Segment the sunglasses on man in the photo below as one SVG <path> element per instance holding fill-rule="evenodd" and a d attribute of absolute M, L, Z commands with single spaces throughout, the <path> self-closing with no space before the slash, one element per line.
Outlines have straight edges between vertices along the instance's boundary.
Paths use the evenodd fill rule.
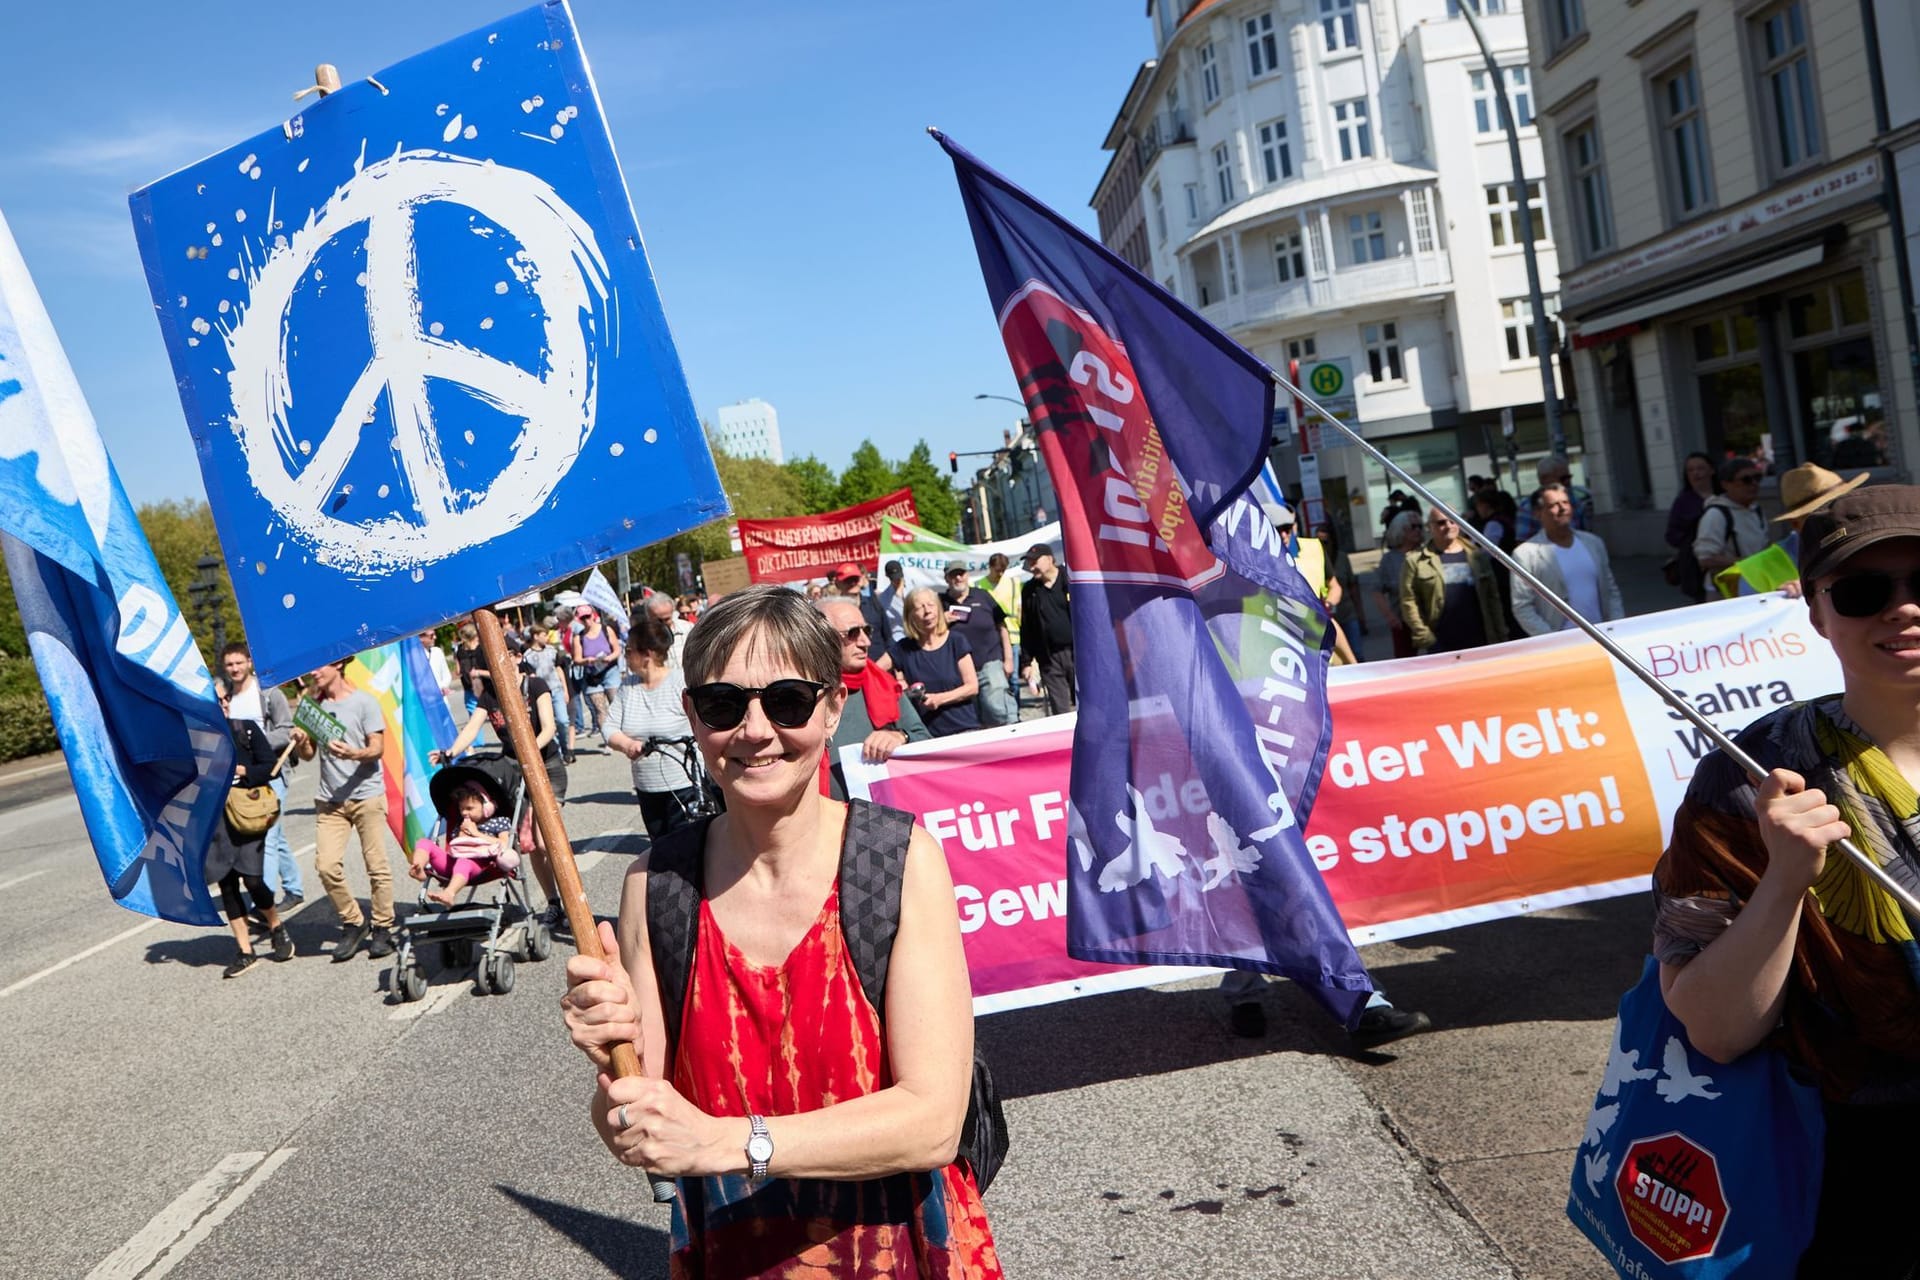
<path fill-rule="evenodd" d="M 1841 577 L 1818 592 L 1828 596 L 1836 613 L 1848 618 L 1866 618 L 1881 612 L 1891 603 L 1897 586 L 1904 585 L 1907 600 L 1920 604 L 1920 568 L 1903 575 L 1874 571 L 1862 571 Z"/>
<path fill-rule="evenodd" d="M 872 628 L 868 625 L 863 624 L 846 628 L 841 633 L 845 641 L 851 642 L 863 636 L 871 636 Z"/>
<path fill-rule="evenodd" d="M 717 731 L 732 730 L 741 723 L 751 700 L 758 698 L 768 720 L 779 728 L 796 729 L 808 723 L 820 699 L 829 689 L 828 685 L 796 678 L 776 680 L 765 687 L 747 687 L 725 682 L 713 682 L 693 687 L 687 693 L 695 714 L 707 728 Z"/>

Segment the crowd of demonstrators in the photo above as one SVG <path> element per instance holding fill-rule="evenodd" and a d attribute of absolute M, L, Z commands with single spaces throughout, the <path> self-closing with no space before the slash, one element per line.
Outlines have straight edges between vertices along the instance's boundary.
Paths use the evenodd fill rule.
<path fill-rule="evenodd" d="M 223 978 L 234 979 L 254 969 L 260 958 L 255 952 L 248 916 L 247 897 L 269 930 L 272 960 L 283 963 L 294 956 L 294 945 L 279 914 L 274 893 L 265 880 L 265 833 L 247 834 L 236 829 L 224 811 L 214 825 L 204 860 L 207 881 L 218 888 L 224 912 L 237 943 L 237 956 L 223 971 Z M 219 699 L 235 747 L 234 788 L 266 788 L 274 775 L 279 755 L 257 718 L 236 713 L 231 693 L 223 693 Z M 228 664 L 228 679 L 232 681 L 232 665 Z"/>
<path fill-rule="evenodd" d="M 569 790 L 569 778 L 558 730 L 553 693 L 546 683 L 525 669 L 520 642 L 507 642 L 507 660 L 513 676 L 517 677 L 539 755 L 556 801 L 564 802 Z M 483 658 L 476 672 L 483 677 L 480 704 L 448 748 L 429 752 L 429 761 L 437 765 L 457 759 L 477 743 L 484 729 L 490 728 L 501 743 L 510 745 L 505 711 L 498 696 L 495 681 Z M 545 857 L 544 838 L 529 809 L 526 820 L 529 830 L 525 833 L 533 848 L 532 868 L 549 904 L 541 917 L 551 928 L 564 920 L 551 868 Z"/>
<path fill-rule="evenodd" d="M 1785 554 L 1798 567 L 1801 534 L 1808 518 L 1841 497 L 1855 490 L 1869 479 L 1869 473 L 1862 471 L 1849 480 L 1814 463 L 1803 463 L 1782 474 L 1780 478 L 1780 496 L 1785 509 L 1772 523 L 1786 525 L 1787 531 L 1779 544 Z M 1798 598 L 1801 594 L 1801 583 L 1797 578 L 1779 585 L 1784 594 Z M 1743 577 L 1741 584 L 1741 594 L 1753 594 L 1753 584 Z"/>
<path fill-rule="evenodd" d="M 365 945 L 374 959 L 388 955 L 395 949 L 391 933 L 395 921 L 392 872 L 387 849 L 386 797 L 381 760 L 385 733 L 383 716 L 375 698 L 347 683 L 344 660 L 323 666 L 313 673 L 311 694 L 318 706 L 340 724 L 343 733 L 321 747 L 296 725 L 290 733 L 294 754 L 303 760 L 319 759 L 315 806 L 316 871 L 343 927 L 332 956 L 335 963 L 348 960 Z M 349 836 L 357 836 L 371 892 L 371 923 L 348 887 L 344 865 Z"/>
<path fill-rule="evenodd" d="M 594 606 L 582 602 L 574 608 L 575 629 L 569 635 L 569 677 L 582 699 L 574 709 L 573 722 L 577 730 L 587 730 L 586 719 L 591 716 L 592 731 L 600 733 L 604 746 L 608 703 L 620 680 L 619 664 L 621 643 L 614 628 Z"/>
<path fill-rule="evenodd" d="M 1573 528 L 1585 531 L 1591 530 L 1594 516 L 1592 497 L 1587 489 L 1573 483 L 1570 463 L 1564 456 L 1547 455 L 1534 464 L 1539 488 L 1528 495 L 1525 502 L 1518 504 L 1518 526 L 1515 532 L 1516 541 L 1525 542 L 1539 532 L 1537 500 L 1540 488 L 1550 485 L 1559 485 L 1566 488 L 1573 505 Z"/>
<path fill-rule="evenodd" d="M 1357 581 L 1346 552 L 1341 546 L 1337 529 L 1332 524 L 1324 524 L 1314 532 L 1313 538 L 1319 545 L 1327 592 L 1323 602 L 1335 624 L 1340 638 L 1346 641 L 1343 662 L 1356 662 L 1367 630 Z"/>
<path fill-rule="evenodd" d="M 1692 545 L 1693 557 L 1709 583 L 1715 574 L 1740 560 L 1763 551 L 1771 541 L 1759 501 L 1759 487 L 1763 471 L 1751 458 L 1739 457 L 1722 462 L 1718 473 L 1721 491 L 1703 502 Z"/>
<path fill-rule="evenodd" d="M 1422 535 L 1420 517 L 1414 512 L 1400 511 L 1386 527 L 1383 552 L 1376 568 L 1373 580 L 1373 593 L 1377 608 L 1388 621 L 1394 659 L 1414 656 L 1412 636 L 1400 607 L 1400 586 L 1408 555 L 1418 547 Z"/>
<path fill-rule="evenodd" d="M 1490 558 L 1463 538 L 1458 523 L 1437 507 L 1427 516 L 1428 540 L 1407 556 L 1398 593 L 1400 610 L 1416 654 L 1455 652 L 1503 641 L 1507 638 L 1504 612 Z"/>
<path fill-rule="evenodd" d="M 1047 543 L 1035 543 L 1022 556 L 1023 567 L 1030 576 L 1021 591 L 1021 630 L 1023 675 L 1030 689 L 1037 693 L 1044 688 L 1049 714 L 1062 714 L 1076 706 L 1074 657 L 1069 575 Z"/>
<path fill-rule="evenodd" d="M 934 737 L 944 737 L 981 727 L 977 698 L 980 690 L 973 651 L 966 637 L 950 627 L 939 594 L 924 586 L 909 592 L 905 608 L 906 637 L 895 650 L 897 670 L 906 683 L 906 690 Z"/>
<path fill-rule="evenodd" d="M 1017 709 L 1021 656 L 1021 583 L 1009 574 L 1010 562 L 1005 554 L 996 552 L 989 555 L 986 574 L 975 584 L 988 594 L 1000 608 L 1006 620 L 1013 659 L 1008 665 L 1007 672 Z"/>
<path fill-rule="evenodd" d="M 1811 625 L 1830 647 L 1842 675 L 1842 692 L 1773 710 L 1737 734 L 1737 741 L 1769 774 L 1758 787 L 1722 752 L 1699 762 L 1654 875 L 1654 945 L 1665 1000 L 1699 1052 L 1726 1063 L 1763 1044 L 1785 1054 L 1797 1077 L 1819 1086 L 1825 1117 L 1825 1158 L 1812 1242 L 1799 1264 L 1800 1276 L 1909 1276 L 1920 1262 L 1920 1241 L 1900 1227 L 1910 1199 L 1903 1178 L 1888 1175 L 1885 1159 L 1920 1137 L 1920 1023 L 1912 1016 L 1915 950 L 1907 920 L 1894 899 L 1831 845 L 1846 836 L 1903 883 L 1912 886 L 1920 744 L 1920 487 L 1876 485 L 1838 496 L 1805 518 L 1800 572 Z"/>
<path fill-rule="evenodd" d="M 683 756 L 675 750 L 649 749 L 649 738 L 675 739 L 693 736 L 683 704 L 684 679 L 682 666 L 673 661 L 678 636 L 651 608 L 635 625 L 627 646 L 627 678 L 615 693 L 609 712 L 608 747 L 628 757 L 643 824 L 651 841 L 687 822 L 697 800 L 698 779 L 688 773 Z"/>
<path fill-rule="evenodd" d="M 1547 589 L 1573 607 L 1581 617 L 1596 624 L 1626 616 L 1621 593 L 1613 574 L 1605 542 L 1595 534 L 1573 528 L 1573 499 L 1564 485 L 1544 485 L 1535 496 L 1540 532 L 1514 549 L 1514 559 Z M 1512 612 L 1526 635 L 1538 635 L 1572 627 L 1574 622 L 1548 603 L 1532 585 L 1523 579 L 1513 582 Z"/>
<path fill-rule="evenodd" d="M 879 764 L 908 742 L 925 741 L 932 736 L 911 699 L 904 697 L 894 676 L 870 662 L 871 628 L 853 602 L 837 597 L 826 597 L 815 604 L 840 639 L 841 679 L 847 697 L 827 755 L 829 795 L 838 800 L 846 800 L 848 793 L 838 754 L 841 747 L 860 745 L 864 761 Z"/>
<path fill-rule="evenodd" d="M 221 654 L 229 720 L 245 720 L 258 725 L 277 762 L 288 749 L 292 726 L 292 712 L 284 693 L 277 687 L 263 687 L 255 674 L 249 646 L 237 641 L 226 645 Z M 303 876 L 283 828 L 287 787 L 283 767 L 272 770 L 268 782 L 282 810 L 264 837 L 262 878 L 281 909 L 297 908 L 304 899 Z"/>
<path fill-rule="evenodd" d="M 857 811 L 819 793 L 822 756 L 843 715 L 842 636 L 796 591 L 755 585 L 719 600 L 688 639 L 685 674 L 699 748 L 726 801 L 725 812 L 673 834 L 626 875 L 617 933 L 601 925 L 606 961 L 569 960 L 565 1016 L 574 1041 L 600 1070 L 589 1113 L 601 1140 L 620 1163 L 676 1179 L 670 1266 L 673 1275 L 880 1274 L 988 1278 L 1002 1273 L 972 1170 L 957 1157 L 969 1098 L 973 1032 L 971 997 L 951 876 L 938 844 L 907 815 L 873 805 Z M 842 850 L 872 858 L 879 843 L 901 866 L 897 920 L 880 1008 L 863 995 L 849 934 L 866 928 L 839 899 Z M 649 897 L 694 898 L 690 956 L 682 988 L 657 967 Z M 610 1079 L 609 1047 L 631 1044 L 644 1064 L 642 1077 Z"/>
<path fill-rule="evenodd" d="M 965 638 L 973 655 L 978 685 L 978 714 L 981 727 L 992 727 L 1019 722 L 1017 689 L 1013 682 L 1012 640 L 1005 611 L 990 594 L 969 582 L 970 568 L 964 560 L 951 560 L 945 570 L 946 591 L 940 600 L 947 624 Z"/>

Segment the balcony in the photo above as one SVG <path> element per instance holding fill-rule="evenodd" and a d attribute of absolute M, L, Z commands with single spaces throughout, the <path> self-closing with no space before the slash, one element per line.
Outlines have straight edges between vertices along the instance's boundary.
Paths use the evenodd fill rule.
<path fill-rule="evenodd" d="M 1195 138 L 1185 112 L 1181 110 L 1161 112 L 1151 120 L 1139 138 L 1140 162 L 1143 171 L 1151 165 L 1161 150 L 1169 146 L 1194 143 Z"/>
<path fill-rule="evenodd" d="M 1395 257 L 1383 261 L 1339 267 L 1323 278 L 1291 281 L 1282 285 L 1252 289 L 1200 309 L 1209 321 L 1224 329 L 1292 320 L 1299 317 L 1383 301 L 1451 286 L 1450 262 L 1445 252 Z"/>

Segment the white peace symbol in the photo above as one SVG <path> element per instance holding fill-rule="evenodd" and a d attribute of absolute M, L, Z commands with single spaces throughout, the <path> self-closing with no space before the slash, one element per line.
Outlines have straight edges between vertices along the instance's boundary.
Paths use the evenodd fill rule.
<path fill-rule="evenodd" d="M 596 421 L 596 353 L 588 332 L 608 294 L 607 267 L 589 228 L 546 182 L 525 171 L 423 149 L 398 153 L 359 171 L 260 268 L 241 317 L 227 337 L 233 426 L 254 488 L 322 564 L 367 576 L 428 564 L 507 533 L 538 510 L 576 461 Z M 523 279 L 541 305 L 548 370 L 545 377 L 423 330 L 413 220 L 417 205 L 450 200 L 482 214 L 524 249 Z M 323 245 L 365 222 L 365 294 L 372 355 L 297 476 L 286 461 L 301 454 L 301 437 L 288 419 L 293 402 L 287 352 L 293 333 L 287 316 L 296 291 Z M 460 505 L 437 437 L 426 393 L 428 378 L 454 384 L 510 416 L 524 419 L 511 460 L 469 505 Z M 393 514 L 341 521 L 327 511 L 383 388 L 392 402 L 394 452 L 418 507 L 417 521 Z"/>

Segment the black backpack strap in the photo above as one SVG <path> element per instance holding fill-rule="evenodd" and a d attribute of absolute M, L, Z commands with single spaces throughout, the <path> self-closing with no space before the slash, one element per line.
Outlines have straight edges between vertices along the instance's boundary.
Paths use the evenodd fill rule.
<path fill-rule="evenodd" d="M 652 844 L 648 864 L 646 919 L 651 957 L 661 997 L 667 1034 L 667 1075 L 671 1078 L 687 992 L 690 984 L 698 935 L 699 910 L 704 894 L 704 848 L 711 815 L 670 831 Z"/>
<path fill-rule="evenodd" d="M 886 985 L 892 945 L 898 928 L 904 867 L 914 820 L 910 813 L 858 799 L 850 800 L 839 868 L 839 911 L 843 936 L 866 996 L 884 1022 Z"/>

